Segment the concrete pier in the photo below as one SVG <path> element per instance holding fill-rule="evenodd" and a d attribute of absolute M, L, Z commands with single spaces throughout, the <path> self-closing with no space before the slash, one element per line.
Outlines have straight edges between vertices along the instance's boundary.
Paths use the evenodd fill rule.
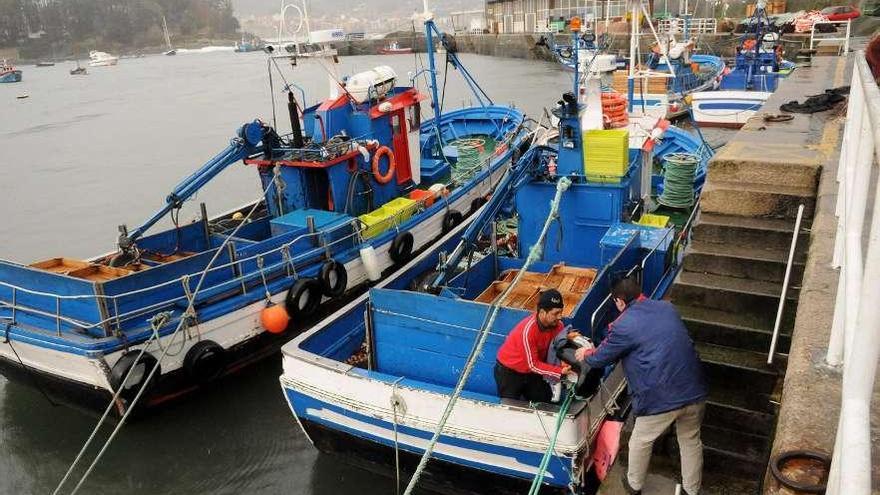
<path fill-rule="evenodd" d="M 846 106 L 810 115 L 798 114 L 789 122 L 767 123 L 762 116 L 779 112 L 779 105 L 850 83 L 852 64 L 846 57 L 817 57 L 810 67 L 796 69 L 759 112 L 712 159 L 702 197 L 702 209 L 680 277 L 670 294 L 689 328 L 705 367 L 711 388 L 703 431 L 705 460 L 704 485 L 705 494 L 794 494 L 769 475 L 768 463 L 777 453 L 790 450 L 810 450 L 832 454 L 840 406 L 841 374 L 823 365 L 828 343 L 839 272 L 830 267 L 836 227 L 837 166 Z M 774 365 L 765 364 L 797 209 L 801 203 L 806 208 Z M 679 467 L 673 434 L 656 442 L 651 476 L 643 493 L 671 493 Z M 612 495 L 623 493 L 618 476 L 626 470 L 621 464 L 601 493 Z M 874 486 L 880 485 L 880 441 L 874 437 Z M 880 387 L 875 388 L 872 426 L 880 428 Z"/>

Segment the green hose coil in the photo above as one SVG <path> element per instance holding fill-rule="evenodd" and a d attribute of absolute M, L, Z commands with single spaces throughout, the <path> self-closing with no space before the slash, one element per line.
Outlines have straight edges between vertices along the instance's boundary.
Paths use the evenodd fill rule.
<path fill-rule="evenodd" d="M 659 204 L 673 208 L 686 209 L 691 207 L 694 203 L 694 183 L 697 168 L 699 164 L 699 157 L 689 153 L 671 153 L 664 158 L 664 185 L 663 192 L 658 199 Z"/>

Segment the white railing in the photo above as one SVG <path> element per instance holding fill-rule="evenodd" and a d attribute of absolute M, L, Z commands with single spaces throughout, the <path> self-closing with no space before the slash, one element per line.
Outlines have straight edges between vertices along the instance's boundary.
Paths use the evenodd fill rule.
<path fill-rule="evenodd" d="M 838 50 L 838 55 L 842 54 L 840 49 L 845 54 L 849 52 L 849 42 L 851 31 L 851 19 L 844 21 L 818 21 L 813 23 L 810 34 L 810 51 L 815 50 L 818 43 L 825 41 L 830 41 L 837 42 Z M 818 25 L 835 25 L 837 29 L 832 33 L 821 33 L 816 31 Z M 839 26 L 845 26 L 843 38 L 839 36 Z"/>
<path fill-rule="evenodd" d="M 689 22 L 688 30 L 689 34 L 716 33 L 717 29 L 717 20 L 713 18 L 691 18 Z M 679 18 L 665 18 L 657 21 L 657 26 L 658 32 L 673 34 L 683 34 L 685 30 L 685 19 Z"/>
<path fill-rule="evenodd" d="M 838 174 L 839 182 L 837 212 L 839 219 L 833 264 L 841 269 L 832 330 L 826 359 L 829 365 L 843 368 L 841 409 L 827 493 L 831 495 L 869 495 L 871 491 L 871 443 L 870 406 L 880 350 L 880 305 L 874 300 L 880 285 L 880 181 L 872 178 L 880 162 L 880 91 L 867 64 L 864 51 L 856 53 Z M 869 206 L 872 210 L 867 250 L 863 261 L 863 226 Z M 872 182 L 875 189 L 873 205 L 868 202 L 868 191 Z"/>

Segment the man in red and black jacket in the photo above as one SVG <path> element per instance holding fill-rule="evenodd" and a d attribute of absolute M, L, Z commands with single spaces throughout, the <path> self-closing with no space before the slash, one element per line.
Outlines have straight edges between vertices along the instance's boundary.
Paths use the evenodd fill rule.
<path fill-rule="evenodd" d="M 503 399 L 512 399 L 539 402 L 550 402 L 553 394 L 545 377 L 558 380 L 571 369 L 567 363 L 559 366 L 546 363 L 549 346 L 554 338 L 563 328 L 561 317 L 563 309 L 563 298 L 557 290 L 550 289 L 540 294 L 536 313 L 525 318 L 512 330 L 498 352 L 494 374 L 499 396 Z"/>

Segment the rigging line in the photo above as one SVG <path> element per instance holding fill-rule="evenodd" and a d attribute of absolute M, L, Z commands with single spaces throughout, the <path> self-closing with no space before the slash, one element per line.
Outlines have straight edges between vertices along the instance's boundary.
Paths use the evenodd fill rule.
<path fill-rule="evenodd" d="M 174 332 L 168 345 L 153 367 L 124 414 L 88 468 L 69 495 L 75 495 L 87 479 L 134 409 L 159 367 L 184 325 L 185 320 L 181 318 Z M 230 239 L 236 235 L 243 225 L 247 224 L 249 219 L 259 207 L 260 201 L 258 198 L 245 218 L 224 241 L 202 272 L 192 299 L 190 299 L 186 313 L 194 310 L 194 298 L 201 288 L 209 269 L 224 250 Z M 85 445 L 61 482 L 53 493 L 53 495 L 57 494 L 92 440 L 108 414 L 115 400 L 110 404 Z M 136 366 L 132 366 L 122 383 L 124 384 Z M 144 353 L 152 339 L 141 350 L 137 362 Z M 124 387 L 121 386 L 113 398 L 117 400 Z M 274 183 L 270 182 L 261 197 L 265 195 Z"/>
<path fill-rule="evenodd" d="M 404 495 L 410 495 L 414 489 L 432 454 L 441 434 L 470 375 L 492 327 L 501 308 L 501 303 L 523 277 L 528 267 L 541 258 L 540 245 L 546 237 L 551 223 L 558 216 L 559 206 L 564 192 L 568 190 L 571 185 L 571 179 L 564 177 L 557 182 L 555 195 L 550 205 L 550 211 L 537 240 L 536 244 L 531 248 L 524 264 L 512 282 L 488 309 L 489 318 L 485 325 L 481 328 L 481 332 L 470 356 L 449 399 L 435 431 L 421 458 L 419 463 L 405 490 Z"/>
<path fill-rule="evenodd" d="M 271 99 L 272 112 L 273 124 L 273 128 L 277 129 L 277 123 L 276 108 L 274 88 L 271 66 L 271 56 L 267 65 L 267 69 L 269 78 L 269 82 Z"/>

